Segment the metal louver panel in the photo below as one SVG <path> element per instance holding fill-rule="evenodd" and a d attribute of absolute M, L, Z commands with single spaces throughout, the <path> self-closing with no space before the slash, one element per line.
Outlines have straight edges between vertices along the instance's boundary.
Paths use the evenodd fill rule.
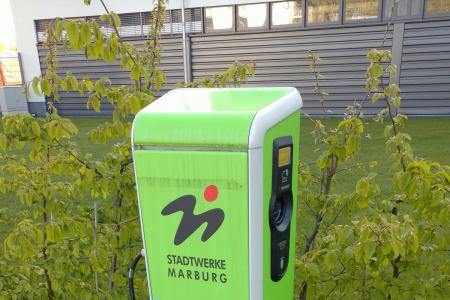
<path fill-rule="evenodd" d="M 121 26 L 119 29 L 120 36 L 124 38 L 131 37 L 141 37 L 142 35 L 142 24 L 141 13 L 129 13 L 127 14 L 121 14 L 119 15 L 121 22 Z"/>
<path fill-rule="evenodd" d="M 152 18 L 152 12 L 139 12 L 135 13 L 118 14 L 121 20 L 119 31 L 122 38 L 130 38 L 145 37 L 151 28 L 150 21 Z M 161 34 L 166 35 L 176 35 L 182 33 L 182 18 L 181 9 L 169 10 L 165 12 L 164 25 Z M 187 33 L 201 33 L 203 28 L 202 23 L 202 8 L 191 8 L 189 9 L 185 9 L 185 27 Z M 35 20 L 35 28 L 38 43 L 43 43 L 45 39 L 45 32 L 52 20 L 53 19 L 46 19 L 44 20 Z M 110 26 L 108 21 L 102 21 L 99 16 L 90 16 L 85 19 L 95 19 L 100 26 L 102 31 L 109 37 L 114 30 Z"/>
<path fill-rule="evenodd" d="M 45 39 L 45 32 L 49 26 L 52 20 L 53 19 L 49 19 L 47 20 L 35 20 L 35 26 L 37 41 L 39 43 L 43 43 Z"/>
<path fill-rule="evenodd" d="M 194 8 L 192 9 L 185 9 L 185 28 L 187 33 L 202 33 L 202 23 L 201 8 Z M 182 14 L 181 9 L 177 9 L 172 11 L 172 22 L 173 34 L 182 34 Z"/>
<path fill-rule="evenodd" d="M 182 14 L 181 9 L 177 9 L 172 11 L 171 12 L 171 20 L 172 30 L 172 34 L 181 34 L 182 32 Z"/>
<path fill-rule="evenodd" d="M 143 12 L 142 14 L 142 18 L 143 30 L 144 36 L 147 35 L 151 28 L 151 19 L 153 18 L 152 13 L 153 12 Z M 161 34 L 172 34 L 171 21 L 170 23 L 171 18 L 170 11 L 166 11 L 165 13 L 164 20 L 164 25 L 162 29 Z"/>
<path fill-rule="evenodd" d="M 424 116 L 429 115 L 450 116 L 450 20 L 423 23 L 425 22 L 413 22 L 405 24 L 400 75 L 400 84 L 402 99 L 403 97 L 401 112 L 410 115 L 417 115 Z"/>
<path fill-rule="evenodd" d="M 189 33 L 201 33 L 203 28 L 202 23 L 202 9 L 200 8 L 192 8 L 190 9 L 186 9 L 185 12 L 185 24 L 186 32 Z"/>

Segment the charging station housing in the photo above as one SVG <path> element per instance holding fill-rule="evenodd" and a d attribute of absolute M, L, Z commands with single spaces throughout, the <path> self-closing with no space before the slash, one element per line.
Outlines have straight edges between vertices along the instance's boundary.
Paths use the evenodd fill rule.
<path fill-rule="evenodd" d="M 295 88 L 285 87 L 269 88 L 201 89 L 176 89 L 169 92 L 139 112 L 134 121 L 132 132 L 132 144 L 142 233 L 150 299 L 157 300 L 247 299 L 254 300 L 293 299 L 297 193 L 297 180 L 299 148 L 301 96 Z"/>

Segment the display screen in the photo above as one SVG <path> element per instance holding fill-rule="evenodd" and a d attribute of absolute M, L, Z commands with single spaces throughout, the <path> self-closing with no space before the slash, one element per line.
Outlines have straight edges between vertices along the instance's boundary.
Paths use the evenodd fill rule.
<path fill-rule="evenodd" d="M 278 167 L 280 167 L 288 165 L 291 163 L 291 147 L 283 147 L 285 148 L 280 148 L 278 151 Z"/>

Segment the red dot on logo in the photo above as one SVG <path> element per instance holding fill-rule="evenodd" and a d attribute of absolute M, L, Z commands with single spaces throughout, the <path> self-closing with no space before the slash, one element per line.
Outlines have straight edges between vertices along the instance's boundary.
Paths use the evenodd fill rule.
<path fill-rule="evenodd" d="M 206 201 L 211 202 L 215 201 L 217 199 L 218 195 L 218 188 L 214 185 L 210 185 L 206 187 L 204 191 L 204 197 Z"/>

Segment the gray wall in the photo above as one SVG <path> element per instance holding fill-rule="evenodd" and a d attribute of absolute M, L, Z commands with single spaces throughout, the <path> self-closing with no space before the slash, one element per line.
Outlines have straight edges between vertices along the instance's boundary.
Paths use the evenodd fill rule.
<path fill-rule="evenodd" d="M 309 68 L 310 61 L 307 57 L 307 50 L 311 50 L 323 59 L 319 64 L 319 70 L 323 76 L 320 82 L 320 87 L 329 94 L 325 106 L 325 111 L 331 110 L 330 114 L 340 114 L 357 99 L 364 97 L 365 73 L 367 66 L 366 54 L 370 49 L 380 47 L 384 36 L 384 25 L 376 26 L 362 26 L 346 28 L 309 29 L 293 31 L 237 34 L 233 35 L 201 36 L 192 37 L 192 72 L 195 79 L 208 75 L 215 71 L 224 70 L 233 60 L 248 61 L 254 61 L 256 65 L 256 78 L 248 85 L 253 86 L 294 86 L 298 88 L 304 101 L 305 112 L 316 115 L 325 114 L 316 94 L 313 93 L 314 77 Z M 391 47 L 392 39 L 389 31 L 386 44 L 387 48 Z"/>
<path fill-rule="evenodd" d="M 219 34 L 213 35 L 193 35 L 188 39 L 191 63 L 190 68 L 192 78 L 197 79 L 224 70 L 235 60 L 245 62 L 254 61 L 256 65 L 256 77 L 247 85 L 252 86 L 296 86 L 303 96 L 305 107 L 304 111 L 314 115 L 325 114 L 316 95 L 312 92 L 314 78 L 308 68 L 309 62 L 306 56 L 306 51 L 311 50 L 322 58 L 319 67 L 323 77 L 320 82 L 321 89 L 329 93 L 325 110 L 331 110 L 331 115 L 341 114 L 347 106 L 364 96 L 365 72 L 367 65 L 366 53 L 373 48 L 380 48 L 384 35 L 385 25 L 367 25 L 360 24 L 352 26 L 341 26 L 333 28 L 308 28 L 292 30 Z M 400 66 L 400 85 L 404 102 L 402 111 L 412 115 L 426 116 L 431 115 L 450 115 L 450 20 L 399 23 L 387 33 L 386 48 L 393 50 L 394 59 Z M 60 63 L 60 73 L 70 71 L 77 76 L 87 76 L 93 79 L 108 75 L 115 84 L 125 84 L 129 81 L 127 73 L 120 70 L 118 64 L 105 63 L 98 61 L 86 61 L 82 53 L 61 54 L 59 55 Z M 181 37 L 163 37 L 162 65 L 168 80 L 166 90 L 174 87 L 175 83 L 184 81 Z M 95 114 L 85 109 L 85 100 L 74 94 L 63 94 L 58 108 L 63 115 L 82 115 Z M 42 61 L 46 51 L 39 46 L 41 65 L 45 73 L 45 67 Z M 368 102 L 366 111 L 371 114 L 379 110 Z M 111 109 L 103 109 L 103 114 L 109 114 Z M 141 46 L 144 41 L 136 41 Z"/>

